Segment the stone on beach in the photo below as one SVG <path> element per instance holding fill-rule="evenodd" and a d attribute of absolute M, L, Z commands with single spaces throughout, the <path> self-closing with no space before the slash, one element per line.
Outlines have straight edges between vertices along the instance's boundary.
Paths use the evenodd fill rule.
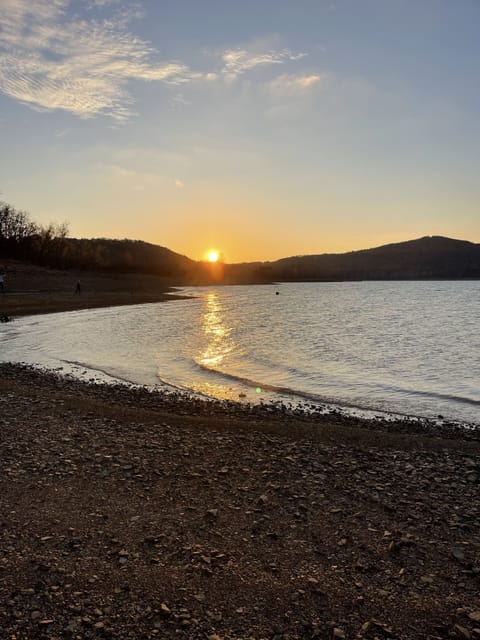
<path fill-rule="evenodd" d="M 203 403 L 177 395 L 153 394 L 145 390 L 91 385 L 10 365 L 0 365 L 0 623 L 6 637 L 57 638 L 111 637 L 121 639 L 167 637 L 206 638 L 384 638 L 421 639 L 479 637 L 478 582 L 480 575 L 480 508 L 477 485 L 467 471 L 477 469 L 480 452 L 479 434 L 442 431 L 408 423 L 392 424 L 251 408 L 230 403 Z"/>

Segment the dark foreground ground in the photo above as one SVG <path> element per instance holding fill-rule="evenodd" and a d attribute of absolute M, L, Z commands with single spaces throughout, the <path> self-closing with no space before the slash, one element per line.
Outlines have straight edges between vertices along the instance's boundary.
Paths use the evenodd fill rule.
<path fill-rule="evenodd" d="M 446 430 L 439 439 L 415 425 L 367 423 L 334 415 L 327 418 L 284 415 L 265 408 L 253 411 L 222 404 L 212 405 L 147 392 L 87 385 L 3 364 L 0 368 L 0 635 L 1 639 L 166 638 L 232 639 L 359 638 L 480 638 L 480 446 L 477 435 L 461 437 Z"/>

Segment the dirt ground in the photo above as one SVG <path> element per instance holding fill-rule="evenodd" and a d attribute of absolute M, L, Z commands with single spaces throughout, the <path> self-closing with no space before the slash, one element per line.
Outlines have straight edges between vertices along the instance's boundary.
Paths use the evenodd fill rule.
<path fill-rule="evenodd" d="M 12 365 L 0 365 L 0 636 L 9 640 L 82 638 L 200 638 L 205 639 L 388 638 L 411 639 L 480 638 L 480 434 L 426 425 L 350 419 L 337 415 L 311 416 L 266 406 L 255 409 L 223 402 L 208 403 L 176 395 L 82 383 Z"/>
<path fill-rule="evenodd" d="M 139 274 L 116 274 L 62 271 L 44 268 L 16 261 L 0 261 L 0 271 L 6 273 L 4 291 L 0 293 L 0 317 L 11 317 L 73 310 L 78 309 L 158 302 L 182 297 L 174 293 L 173 280 L 156 276 Z M 76 292 L 78 281 L 80 285 L 80 293 Z"/>

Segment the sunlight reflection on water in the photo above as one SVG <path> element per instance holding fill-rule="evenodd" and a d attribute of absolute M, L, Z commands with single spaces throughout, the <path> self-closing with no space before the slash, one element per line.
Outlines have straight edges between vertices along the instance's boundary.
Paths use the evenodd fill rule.
<path fill-rule="evenodd" d="M 251 402 L 288 397 L 292 400 L 323 401 L 367 409 L 433 417 L 439 415 L 480 424 L 480 335 L 476 330 L 480 313 L 480 282 L 402 282 L 296 283 L 276 285 L 193 288 L 184 291 L 196 299 L 119 308 L 90 310 L 22 319 L 0 326 L 0 360 L 27 362 L 87 375 L 100 372 L 138 384 L 153 385 L 163 383 L 220 398 L 238 399 L 242 397 Z"/>
<path fill-rule="evenodd" d="M 214 368 L 221 365 L 230 352 L 234 350 L 236 345 L 232 337 L 232 328 L 226 326 L 224 316 L 222 313 L 223 309 L 221 301 L 217 292 L 213 291 L 208 291 L 206 298 L 206 308 L 202 318 L 202 328 L 206 338 L 207 343 L 199 358 L 199 363 L 206 368 Z"/>

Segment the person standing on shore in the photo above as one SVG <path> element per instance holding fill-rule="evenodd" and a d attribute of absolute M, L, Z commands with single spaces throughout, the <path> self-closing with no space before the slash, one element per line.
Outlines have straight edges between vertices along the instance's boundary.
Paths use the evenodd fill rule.
<path fill-rule="evenodd" d="M 74 293 L 79 295 L 81 292 L 81 287 L 80 280 L 77 280 L 75 291 L 76 292 Z"/>
<path fill-rule="evenodd" d="M 5 275 L 4 273 L 0 273 L 0 292 L 3 293 L 4 291 L 5 279 Z"/>

